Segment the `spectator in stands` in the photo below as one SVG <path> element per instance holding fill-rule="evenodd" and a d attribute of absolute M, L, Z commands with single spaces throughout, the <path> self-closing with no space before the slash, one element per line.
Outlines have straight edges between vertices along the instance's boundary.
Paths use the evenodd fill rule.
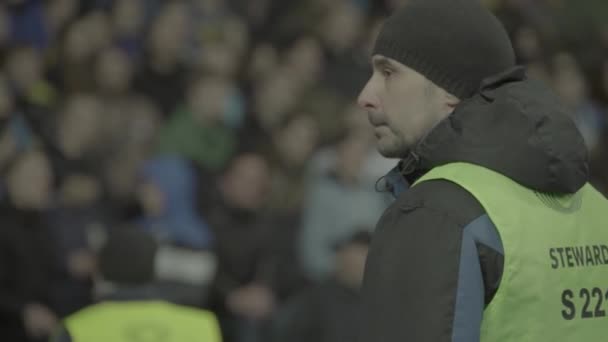
<path fill-rule="evenodd" d="M 305 342 L 309 341 L 324 342 L 342 342 L 353 341 L 357 339 L 357 327 L 360 312 L 359 291 L 361 285 L 367 253 L 371 239 L 369 228 L 357 232 L 343 240 L 336 243 L 331 275 L 326 281 L 306 291 L 287 304 L 278 319 L 276 342 Z"/>
<path fill-rule="evenodd" d="M 318 124 L 308 113 L 295 112 L 284 119 L 273 133 L 272 142 L 272 148 L 274 152 L 271 203 L 271 208 L 281 214 L 294 215 L 299 218 L 303 207 L 303 200 L 307 185 L 308 164 L 313 153 L 316 149 L 319 141 Z"/>
<path fill-rule="evenodd" d="M 139 132 L 133 130 L 137 120 L 141 120 L 143 112 L 148 112 L 146 119 L 152 125 L 158 125 L 155 112 L 159 110 L 153 106 L 152 101 L 146 97 L 135 93 L 132 89 L 132 75 L 134 71 L 134 67 L 126 52 L 118 48 L 110 48 L 100 52 L 95 69 L 96 94 L 104 105 L 104 114 L 101 118 L 99 129 L 99 135 L 103 138 L 105 154 L 114 155 L 121 153 L 128 147 L 133 147 L 130 143 L 135 137 L 147 134 L 145 131 Z"/>
<path fill-rule="evenodd" d="M 284 58 L 282 67 L 294 75 L 295 83 L 299 89 L 307 89 L 317 83 L 325 66 L 325 58 L 323 49 L 320 42 L 314 36 L 304 36 L 297 39 L 286 52 Z"/>
<path fill-rule="evenodd" d="M 93 49 L 97 53 L 110 47 L 112 43 L 111 21 L 107 11 L 102 8 L 94 8 L 93 10 L 85 14 L 82 19 L 85 24 L 84 29 L 86 29 Z"/>
<path fill-rule="evenodd" d="M 159 15 L 152 24 L 145 46 L 145 51 L 143 64 L 135 78 L 134 86 L 137 91 L 149 97 L 161 110 L 164 117 L 170 116 L 182 101 L 186 92 L 188 81 L 188 71 L 183 62 L 183 51 L 186 41 L 187 15 L 185 7 L 178 2 L 167 3 Z"/>
<path fill-rule="evenodd" d="M 49 71 L 49 78 L 56 87 L 63 93 L 68 95 L 77 92 L 85 92 L 94 90 L 94 73 L 92 73 L 96 51 L 92 42 L 91 31 L 86 21 L 81 18 L 68 27 L 59 39 L 58 45 L 55 49 L 53 62 Z"/>
<path fill-rule="evenodd" d="M 198 0 L 190 2 L 189 11 L 192 25 L 188 56 L 193 66 L 200 66 L 202 72 L 208 73 L 219 76 L 232 78 L 236 76 L 243 58 L 247 51 L 249 40 L 248 28 L 242 18 L 234 15 L 226 2 L 213 0 Z"/>
<path fill-rule="evenodd" d="M 327 168 L 323 168 L 320 173 L 315 175 L 311 182 L 306 199 L 302 230 L 299 243 L 299 255 L 307 273 L 314 280 L 321 280 L 328 276 L 332 268 L 333 251 L 332 246 L 337 242 L 353 233 L 352 229 L 361 226 L 373 227 L 388 204 L 384 195 L 376 192 L 371 182 L 361 182 L 365 163 L 372 148 L 367 137 L 356 134 L 351 134 L 346 136 L 336 145 L 335 158 Z"/>
<path fill-rule="evenodd" d="M 328 65 L 322 83 L 339 95 L 351 99 L 356 97 L 359 87 L 364 85 L 370 70 L 367 61 L 368 53 L 361 46 L 361 40 L 365 38 L 363 34 L 364 23 L 364 12 L 353 2 L 344 1 L 338 2 L 328 11 L 319 27 L 325 50 Z"/>
<path fill-rule="evenodd" d="M 274 289 L 278 275 L 278 260 L 272 244 L 275 221 L 263 211 L 268 197 L 270 181 L 269 165 L 262 156 L 255 154 L 242 154 L 234 158 L 219 181 L 221 199 L 209 210 L 205 217 L 216 237 L 216 249 L 219 263 L 211 306 L 218 314 L 224 330 L 226 342 L 258 341 L 263 335 L 264 325 L 274 312 L 277 302 L 277 296 Z"/>
<path fill-rule="evenodd" d="M 176 154 L 193 161 L 205 171 L 216 172 L 224 167 L 229 158 L 235 153 L 237 138 L 234 130 L 230 125 L 230 116 L 231 112 L 230 104 L 234 97 L 238 95 L 237 90 L 230 80 L 213 77 L 204 77 L 193 82 L 188 91 L 186 103 L 183 107 L 179 108 L 161 131 L 159 151 L 163 153 Z M 237 116 L 242 114 L 236 112 Z"/>
<path fill-rule="evenodd" d="M 298 90 L 297 81 L 294 76 L 285 69 L 278 68 L 257 83 L 253 85 L 253 110 L 257 124 L 262 130 L 261 132 L 256 132 L 256 134 L 267 135 L 273 130 L 296 105 L 298 100 Z"/>
<path fill-rule="evenodd" d="M 101 125 L 103 117 L 103 108 L 99 98 L 94 95 L 84 94 L 75 94 L 67 99 L 59 115 L 55 143 L 61 155 L 61 159 L 55 161 L 55 166 L 59 172 L 58 177 L 63 177 L 64 173 L 68 173 L 70 168 L 84 168 L 88 170 L 98 172 L 97 167 L 100 162 L 100 151 L 103 146 L 98 145 L 102 141 L 99 129 Z"/>
<path fill-rule="evenodd" d="M 142 165 L 154 151 L 157 145 L 157 140 L 162 121 L 160 110 L 154 106 L 152 102 L 142 97 L 134 97 L 125 108 L 126 118 L 123 127 L 117 128 L 113 136 L 118 139 L 114 141 L 116 149 L 103 165 L 103 170 L 108 199 L 119 207 L 133 204 L 137 179 Z"/>
<path fill-rule="evenodd" d="M 605 114 L 602 111 L 590 97 L 590 86 L 577 61 L 570 53 L 559 53 L 553 59 L 553 85 L 557 93 L 564 102 L 572 109 L 573 119 L 582 134 L 588 149 L 593 153 L 599 146 L 599 142 L 603 133 L 607 126 Z"/>
<path fill-rule="evenodd" d="M 142 56 L 143 48 L 142 44 L 143 32 L 145 21 L 145 8 L 142 0 L 118 0 L 113 3 L 111 16 L 113 36 L 114 43 L 120 48 L 125 51 L 132 61 L 139 62 Z"/>
<path fill-rule="evenodd" d="M 44 78 L 43 69 L 44 65 L 42 60 L 41 53 L 30 46 L 23 45 L 11 50 L 7 60 L 7 71 L 12 87 L 17 93 L 19 105 L 22 110 L 28 110 L 30 106 L 35 106 L 50 107 L 56 104 L 56 91 Z"/>
<path fill-rule="evenodd" d="M 66 29 L 66 27 L 74 18 L 78 14 L 80 7 L 79 1 L 75 0 L 56 0 L 54 1 L 49 1 L 45 3 L 45 22 L 46 26 L 49 31 L 52 40 L 51 43 L 56 45 L 61 32 Z M 51 50 L 55 48 L 54 46 L 50 46 Z"/>
<path fill-rule="evenodd" d="M 138 198 L 143 209 L 143 216 L 135 223 L 139 226 L 155 235 L 160 241 L 184 247 L 195 249 L 208 249 L 212 247 L 213 238 L 210 229 L 197 212 L 197 205 L 195 197 L 198 181 L 196 171 L 189 162 L 177 156 L 158 156 L 145 163 L 141 171 L 141 183 L 137 191 Z"/>
<path fill-rule="evenodd" d="M 122 202 L 129 201 L 134 193 L 135 178 L 140 164 L 146 159 L 156 145 L 156 140 L 161 123 L 160 111 L 149 98 L 134 91 L 132 85 L 132 79 L 134 72 L 134 61 L 130 59 L 126 52 L 120 48 L 113 47 L 101 51 L 97 58 L 95 72 L 96 94 L 104 107 L 96 133 L 99 137 L 103 157 L 101 174 L 108 187 L 108 194 L 112 201 Z"/>
<path fill-rule="evenodd" d="M 93 175 L 74 170 L 64 178 L 56 195 L 53 206 L 46 217 L 56 248 L 54 263 L 62 272 L 57 276 L 56 285 L 52 287 L 53 293 L 53 306 L 62 318 L 90 304 L 92 297 L 92 278 L 96 263 L 92 248 L 89 242 L 89 236 L 93 229 L 105 229 L 109 218 L 101 200 L 103 188 L 98 178 Z"/>
<path fill-rule="evenodd" d="M 252 49 L 250 61 L 247 67 L 246 76 L 248 83 L 257 84 L 270 75 L 279 65 L 279 55 L 277 49 L 272 44 L 266 43 L 261 43 Z"/>
<path fill-rule="evenodd" d="M 44 218 L 44 213 L 51 204 L 51 197 L 52 172 L 47 157 L 39 151 L 31 150 L 17 158 L 9 170 L 5 180 L 8 197 L 3 200 L 1 211 L 0 251 L 0 335 L 3 340 L 19 342 L 34 341 L 44 341 L 58 325 L 58 317 L 51 306 L 51 289 L 58 271 L 53 263 L 55 251 L 47 224 Z"/>

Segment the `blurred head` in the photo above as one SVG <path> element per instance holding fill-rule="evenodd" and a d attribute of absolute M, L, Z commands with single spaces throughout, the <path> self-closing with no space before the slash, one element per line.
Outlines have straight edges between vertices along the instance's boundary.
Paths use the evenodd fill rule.
<path fill-rule="evenodd" d="M 564 52 L 559 54 L 558 54 L 553 58 L 552 73 L 553 85 L 560 98 L 567 104 L 571 106 L 576 106 L 587 100 L 588 92 L 589 91 L 587 81 L 576 59 L 570 54 Z"/>
<path fill-rule="evenodd" d="M 98 99 L 91 95 L 77 94 L 68 99 L 62 111 L 59 123 L 59 144 L 63 152 L 70 158 L 77 159 L 83 157 L 85 153 L 93 148 L 99 142 L 99 138 L 98 134 L 102 116 L 102 107 Z"/>
<path fill-rule="evenodd" d="M 359 290 L 361 286 L 363 278 L 366 260 L 371 240 L 371 235 L 367 230 L 363 230 L 354 234 L 345 240 L 338 243 L 336 247 L 335 266 L 335 276 L 339 282 L 348 287 L 355 290 Z"/>
<path fill-rule="evenodd" d="M 268 163 L 261 155 L 253 154 L 243 154 L 234 158 L 228 167 L 221 180 L 220 188 L 224 199 L 230 206 L 241 209 L 252 211 L 260 209 L 265 205 L 268 198 L 270 187 L 270 169 Z"/>
<path fill-rule="evenodd" d="M 215 123 L 221 121 L 227 105 L 228 99 L 234 89 L 234 85 L 225 78 L 215 77 L 203 77 L 192 84 L 188 90 L 187 99 L 188 107 L 197 122 L 205 124 Z"/>
<path fill-rule="evenodd" d="M 10 55 L 7 62 L 7 72 L 14 86 L 20 91 L 28 91 L 34 85 L 42 79 L 43 66 L 41 58 L 38 53 L 34 48 L 27 46 L 22 46 L 13 50 Z"/>
<path fill-rule="evenodd" d="M 373 73 L 359 96 L 359 105 L 367 111 L 369 121 L 374 128 L 378 149 L 383 156 L 390 158 L 402 158 L 427 134 L 441 121 L 451 114 L 459 101 L 456 97 L 436 85 L 418 72 L 393 59 L 376 54 L 372 59 Z"/>
<path fill-rule="evenodd" d="M 296 41 L 294 45 L 288 50 L 285 61 L 286 67 L 294 72 L 295 76 L 304 87 L 312 84 L 318 79 L 323 67 L 323 57 L 324 59 L 322 48 L 318 40 L 313 37 L 302 37 Z"/>
<path fill-rule="evenodd" d="M 256 85 L 255 94 L 255 111 L 257 114 L 257 118 L 265 129 L 270 129 L 276 125 L 296 103 L 297 99 L 297 91 L 296 83 L 292 75 L 280 70 L 275 70 L 275 72 Z"/>
<path fill-rule="evenodd" d="M 78 10 L 78 0 L 55 0 L 53 1 L 48 1 L 46 5 L 46 18 L 50 26 L 51 32 L 57 32 L 73 18 L 76 14 Z"/>
<path fill-rule="evenodd" d="M 248 28 L 246 24 L 241 18 L 237 16 L 233 16 L 224 20 L 223 29 L 223 37 L 222 41 L 239 57 L 242 57 L 248 47 L 249 43 L 249 35 Z"/>
<path fill-rule="evenodd" d="M 308 113 L 297 113 L 289 118 L 277 131 L 274 138 L 275 144 L 279 152 L 281 158 L 285 165 L 291 168 L 301 168 L 309 159 L 316 147 L 319 139 L 319 128 L 317 123 Z"/>
<path fill-rule="evenodd" d="M 277 68 L 279 63 L 278 54 L 276 48 L 270 44 L 260 44 L 254 48 L 250 61 L 248 73 L 250 78 L 255 82 L 260 80 L 268 76 L 273 70 Z"/>
<path fill-rule="evenodd" d="M 361 33 L 361 28 L 364 27 L 364 16 L 361 9 L 351 2 L 345 1 L 335 6 L 331 6 L 331 8 L 321 25 L 321 34 L 328 48 L 337 53 L 341 53 L 353 47 L 353 46 L 360 37 Z"/>
<path fill-rule="evenodd" d="M 150 150 L 156 142 L 156 139 L 162 123 L 162 120 L 159 108 L 154 105 L 148 98 L 136 98 L 129 102 L 129 116 L 128 125 L 126 133 L 128 137 L 127 145 L 129 149 L 141 150 L 142 152 Z"/>
<path fill-rule="evenodd" d="M 96 81 L 98 87 L 103 93 L 118 94 L 124 93 L 129 90 L 133 72 L 133 66 L 126 53 L 120 49 L 116 48 L 111 48 L 103 51 L 100 55 L 97 61 L 95 73 Z"/>
<path fill-rule="evenodd" d="M 111 31 L 110 20 L 107 14 L 101 11 L 95 11 L 83 18 L 84 26 L 87 36 L 94 51 L 99 51 L 109 46 L 111 42 Z"/>
<path fill-rule="evenodd" d="M 183 3 L 177 2 L 169 2 L 163 9 L 160 14 L 153 23 L 149 39 L 149 49 L 153 56 L 158 59 L 168 60 L 172 60 L 178 57 L 185 43 L 188 21 L 188 14 L 187 9 Z"/>
<path fill-rule="evenodd" d="M 63 56 L 67 62 L 76 63 L 83 63 L 93 56 L 95 52 L 94 43 L 89 36 L 87 26 L 85 21 L 79 20 L 72 24 L 66 32 L 63 48 Z"/>
<path fill-rule="evenodd" d="M 203 72 L 216 75 L 222 77 L 232 78 L 236 75 L 240 66 L 240 55 L 236 50 L 225 43 L 211 43 L 206 45 L 202 52 L 201 61 L 201 67 Z"/>
<path fill-rule="evenodd" d="M 514 42 L 514 47 L 517 54 L 524 64 L 525 63 L 536 61 L 542 57 L 542 48 L 540 36 L 539 32 L 533 28 L 528 26 L 521 26 L 517 31 L 515 35 Z"/>
<path fill-rule="evenodd" d="M 13 204 L 22 209 L 28 209 L 41 210 L 47 208 L 51 202 L 51 188 L 53 175 L 50 163 L 47 157 L 42 151 L 36 150 L 30 150 L 19 157 L 14 163 L 8 172 L 7 181 L 8 194 Z"/>
<path fill-rule="evenodd" d="M 119 0 L 114 2 L 112 10 L 112 19 L 113 29 L 116 35 L 120 37 L 133 37 L 138 36 L 142 29 L 144 22 L 144 17 L 145 9 L 141 0 Z"/>

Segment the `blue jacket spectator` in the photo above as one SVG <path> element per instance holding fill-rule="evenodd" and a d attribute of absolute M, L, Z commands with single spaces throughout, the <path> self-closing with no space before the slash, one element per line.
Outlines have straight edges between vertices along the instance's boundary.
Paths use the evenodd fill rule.
<path fill-rule="evenodd" d="M 142 184 L 139 189 L 138 195 L 144 210 L 144 215 L 138 222 L 141 227 L 152 232 L 159 238 L 180 246 L 201 249 L 210 247 L 212 240 L 212 235 L 207 225 L 196 211 L 196 200 L 197 176 L 194 168 L 186 161 L 176 156 L 160 156 L 145 163 L 141 172 Z"/>

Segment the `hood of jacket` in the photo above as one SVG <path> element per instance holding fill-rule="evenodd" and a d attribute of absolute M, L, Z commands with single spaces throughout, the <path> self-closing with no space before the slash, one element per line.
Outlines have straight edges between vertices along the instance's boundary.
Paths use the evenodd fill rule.
<path fill-rule="evenodd" d="M 482 166 L 503 174 L 526 187 L 537 191 L 553 193 L 574 193 L 587 182 L 589 177 L 588 152 L 583 139 L 570 116 L 569 112 L 556 95 L 540 82 L 527 79 L 524 68 L 516 67 L 484 81 L 478 93 L 473 97 L 462 102 L 449 117 L 438 124 L 410 153 L 402 163 L 408 169 L 423 172 L 432 168 L 453 162 L 466 162 Z"/>

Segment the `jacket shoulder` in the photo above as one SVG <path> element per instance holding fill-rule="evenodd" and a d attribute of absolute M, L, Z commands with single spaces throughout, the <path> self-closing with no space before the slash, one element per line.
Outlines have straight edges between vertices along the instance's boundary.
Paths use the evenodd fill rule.
<path fill-rule="evenodd" d="M 485 214 L 485 211 L 477 199 L 465 189 L 453 182 L 446 180 L 431 180 L 420 183 L 401 194 L 397 199 L 393 206 L 400 211 L 405 212 L 411 211 L 417 208 L 424 208 L 446 216 L 456 224 L 461 227 L 465 227 L 479 217 Z"/>

